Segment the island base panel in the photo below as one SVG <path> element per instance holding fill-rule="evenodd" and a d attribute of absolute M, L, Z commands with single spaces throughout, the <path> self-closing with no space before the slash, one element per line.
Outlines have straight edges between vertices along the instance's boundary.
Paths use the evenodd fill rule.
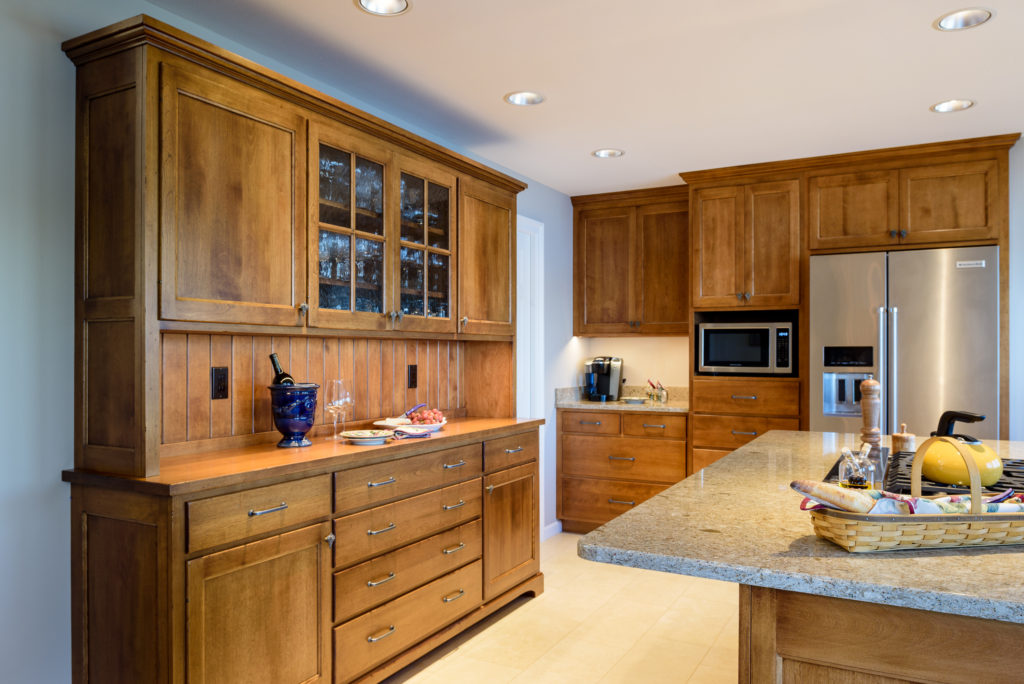
<path fill-rule="evenodd" d="M 769 682 L 811 684 L 841 682 L 845 684 L 887 684 L 891 682 L 973 682 L 1006 678 L 1006 654 L 1016 652 L 1024 639 L 1024 625 L 746 585 L 740 585 L 739 683 Z"/>

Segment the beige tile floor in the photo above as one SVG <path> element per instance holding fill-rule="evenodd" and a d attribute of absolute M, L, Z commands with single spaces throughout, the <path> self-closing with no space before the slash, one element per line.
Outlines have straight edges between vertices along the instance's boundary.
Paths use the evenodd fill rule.
<path fill-rule="evenodd" d="M 521 598 L 453 640 L 386 680 L 387 684 L 492 683 L 655 683 L 728 684 L 737 680 L 738 640 L 738 588 L 736 584 L 591 562 L 579 558 L 576 553 L 577 535 L 562 533 L 542 542 L 541 563 L 545 578 L 545 592 L 538 598 Z"/>

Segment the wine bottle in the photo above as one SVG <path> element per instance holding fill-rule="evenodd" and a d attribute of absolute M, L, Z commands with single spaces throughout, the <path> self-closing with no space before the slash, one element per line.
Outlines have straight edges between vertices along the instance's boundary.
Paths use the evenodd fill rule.
<path fill-rule="evenodd" d="M 270 360 L 275 374 L 272 381 L 272 385 L 290 385 L 295 384 L 295 382 L 291 375 L 283 371 L 276 353 L 270 353 Z"/>

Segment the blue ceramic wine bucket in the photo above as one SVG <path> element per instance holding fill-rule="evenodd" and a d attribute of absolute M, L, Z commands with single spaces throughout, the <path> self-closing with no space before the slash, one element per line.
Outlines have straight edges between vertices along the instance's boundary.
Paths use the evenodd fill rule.
<path fill-rule="evenodd" d="M 272 415 L 275 426 L 284 437 L 276 446 L 281 447 L 295 447 L 310 446 L 311 442 L 304 435 L 313 427 L 317 402 L 317 384 L 309 383 L 270 385 Z"/>

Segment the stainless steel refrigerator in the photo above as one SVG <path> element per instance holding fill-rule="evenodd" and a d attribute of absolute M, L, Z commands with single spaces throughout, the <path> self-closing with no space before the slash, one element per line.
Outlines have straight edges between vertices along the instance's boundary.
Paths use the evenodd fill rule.
<path fill-rule="evenodd" d="M 962 428 L 976 438 L 998 439 L 999 430 L 999 301 L 998 246 L 810 256 L 810 429 L 818 431 L 859 432 L 862 422 L 860 407 L 860 381 L 872 376 L 882 384 L 882 434 L 892 434 L 905 422 L 909 432 L 925 436 L 936 428 L 939 415 L 946 410 L 964 410 L 986 415 L 986 420 Z"/>

